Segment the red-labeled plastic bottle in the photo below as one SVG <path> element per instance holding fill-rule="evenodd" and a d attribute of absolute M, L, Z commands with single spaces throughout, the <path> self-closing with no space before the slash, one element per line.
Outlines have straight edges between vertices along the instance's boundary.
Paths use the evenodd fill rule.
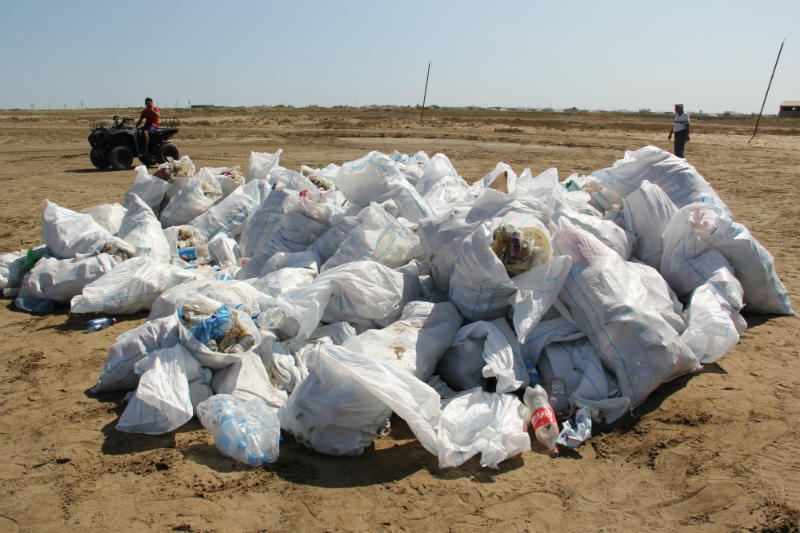
<path fill-rule="evenodd" d="M 556 444 L 559 434 L 559 428 L 555 413 L 549 401 L 547 393 L 541 385 L 537 384 L 533 387 L 527 387 L 523 399 L 524 403 L 531 413 L 530 418 L 531 423 L 536 439 L 552 454 L 558 454 L 558 449 Z"/>

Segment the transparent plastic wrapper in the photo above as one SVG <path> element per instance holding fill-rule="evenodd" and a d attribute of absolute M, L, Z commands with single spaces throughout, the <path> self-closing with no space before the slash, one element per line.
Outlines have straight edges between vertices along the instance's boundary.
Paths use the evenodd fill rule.
<path fill-rule="evenodd" d="M 592 437 L 592 423 L 591 410 L 585 406 L 577 409 L 573 418 L 564 422 L 563 427 L 558 437 L 557 443 L 570 448 L 575 448 Z"/>
<path fill-rule="evenodd" d="M 271 408 L 260 398 L 245 400 L 226 394 L 215 394 L 197 406 L 197 416 L 203 426 L 212 433 L 217 448 L 224 455 L 251 466 L 258 466 L 276 461 L 279 457 L 280 427 L 275 408 Z"/>
<path fill-rule="evenodd" d="M 81 294 L 73 297 L 70 303 L 70 312 L 77 314 L 86 313 L 131 314 L 148 309 L 162 292 L 181 283 L 194 279 L 194 275 L 189 271 L 169 265 L 160 263 L 149 257 L 131 258 L 119 264 L 99 278 L 83 287 Z"/>

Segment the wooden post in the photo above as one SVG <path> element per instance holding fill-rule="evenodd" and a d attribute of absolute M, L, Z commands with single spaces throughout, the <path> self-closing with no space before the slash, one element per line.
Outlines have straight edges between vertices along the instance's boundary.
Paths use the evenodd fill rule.
<path fill-rule="evenodd" d="M 785 39 L 781 44 L 779 50 L 769 81 L 768 85 L 756 123 L 753 135 L 748 141 L 748 145 L 756 135 L 758 127 L 763 110 L 776 68 L 778 63 Z"/>
<path fill-rule="evenodd" d="M 428 81 L 430 70 L 430 63 L 429 61 L 426 77 L 425 87 L 422 106 L 420 123 L 422 126 L 424 114 L 424 110 L 426 98 L 427 93 Z"/>

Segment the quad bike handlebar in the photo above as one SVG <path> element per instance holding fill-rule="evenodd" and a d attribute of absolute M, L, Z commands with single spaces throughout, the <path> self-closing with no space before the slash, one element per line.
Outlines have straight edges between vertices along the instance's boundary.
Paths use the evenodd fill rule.
<path fill-rule="evenodd" d="M 133 119 L 129 117 L 122 117 L 115 115 L 114 117 L 113 115 L 114 126 L 118 128 L 123 126 L 129 123 L 133 122 Z"/>

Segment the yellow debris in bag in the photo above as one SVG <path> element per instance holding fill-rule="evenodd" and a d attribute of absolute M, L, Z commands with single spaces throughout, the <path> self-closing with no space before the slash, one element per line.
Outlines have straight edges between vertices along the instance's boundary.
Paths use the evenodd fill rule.
<path fill-rule="evenodd" d="M 516 228 L 512 225 L 503 225 L 494 231 L 493 235 L 492 250 L 505 266 L 508 274 L 512 277 L 549 261 L 552 251 L 550 239 L 546 232 L 539 228 L 533 227 Z"/>

